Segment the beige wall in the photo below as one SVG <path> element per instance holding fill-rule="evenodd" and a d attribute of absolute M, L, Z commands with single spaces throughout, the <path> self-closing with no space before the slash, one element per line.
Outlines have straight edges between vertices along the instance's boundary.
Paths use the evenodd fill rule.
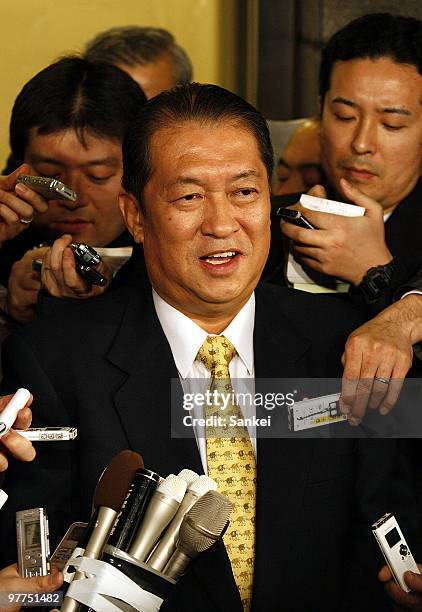
<path fill-rule="evenodd" d="M 15 97 L 27 80 L 44 67 L 62 55 L 80 51 L 86 41 L 98 32 L 113 26 L 135 24 L 139 25 L 163 27 L 170 30 L 188 53 L 193 63 L 195 80 L 215 83 L 236 91 L 238 87 L 237 76 L 237 13 L 239 0 L 0 0 L 2 31 L 0 39 L 0 78 L 1 86 L 0 107 L 0 168 L 8 153 L 8 128 L 10 113 Z"/>

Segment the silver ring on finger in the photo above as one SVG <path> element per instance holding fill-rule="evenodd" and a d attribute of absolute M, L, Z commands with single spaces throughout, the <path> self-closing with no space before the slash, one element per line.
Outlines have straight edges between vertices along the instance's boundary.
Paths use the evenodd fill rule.
<path fill-rule="evenodd" d="M 381 377 L 375 376 L 375 380 L 383 384 L 390 384 L 390 379 L 383 377 Z"/>
<path fill-rule="evenodd" d="M 30 224 L 33 220 L 33 216 L 27 219 L 19 217 L 20 224 L 21 223 L 25 225 Z"/>

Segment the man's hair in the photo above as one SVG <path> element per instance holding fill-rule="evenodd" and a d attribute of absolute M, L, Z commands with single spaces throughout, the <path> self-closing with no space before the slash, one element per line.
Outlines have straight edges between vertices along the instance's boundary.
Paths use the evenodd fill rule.
<path fill-rule="evenodd" d="M 173 59 L 175 74 L 174 72 L 175 85 L 188 84 L 192 79 L 192 64 L 184 49 L 177 44 L 172 34 L 165 29 L 148 27 L 127 26 L 112 28 L 99 34 L 86 44 L 84 56 L 91 61 L 105 61 L 109 63 L 133 66 L 138 64 L 145 65 L 153 62 L 165 55 L 169 55 Z"/>
<path fill-rule="evenodd" d="M 322 102 L 330 86 L 331 75 L 335 62 L 369 58 L 376 59 L 385 57 L 390 58 L 396 63 L 414 65 L 422 75 L 422 21 L 411 17 L 405 17 L 388 13 L 374 13 L 362 16 L 352 21 L 333 35 L 323 50 L 319 76 L 319 91 Z"/>
<path fill-rule="evenodd" d="M 153 135 L 161 129 L 179 125 L 183 123 L 196 122 L 205 125 L 216 125 L 227 122 L 249 131 L 255 137 L 261 158 L 266 168 L 269 182 L 273 168 L 273 150 L 267 125 L 265 119 L 253 106 L 237 95 L 216 85 L 192 83 L 163 92 L 148 101 L 137 116 L 126 135 L 123 144 L 123 187 L 135 197 L 142 208 L 143 191 L 153 173 L 150 145 Z"/>
<path fill-rule="evenodd" d="M 47 134 L 70 129 L 75 131 L 80 141 L 84 144 L 84 134 L 89 134 L 122 142 L 129 123 L 146 101 L 146 97 L 139 86 L 126 73 L 115 67 L 104 63 L 94 63 L 78 57 L 66 57 L 47 67 L 32 78 L 23 88 L 16 99 L 12 112 L 10 127 L 10 143 L 13 157 L 18 165 L 23 161 L 31 129 L 36 128 L 38 134 Z"/>

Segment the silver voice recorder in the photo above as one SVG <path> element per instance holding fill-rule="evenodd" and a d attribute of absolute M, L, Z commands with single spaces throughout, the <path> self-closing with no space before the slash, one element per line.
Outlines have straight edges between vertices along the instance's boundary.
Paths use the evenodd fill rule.
<path fill-rule="evenodd" d="M 44 576 L 50 572 L 50 562 L 49 558 L 50 554 L 48 520 L 47 513 L 45 508 L 35 508 L 16 512 L 16 528 L 17 540 L 18 568 L 19 574 L 23 577 Z"/>

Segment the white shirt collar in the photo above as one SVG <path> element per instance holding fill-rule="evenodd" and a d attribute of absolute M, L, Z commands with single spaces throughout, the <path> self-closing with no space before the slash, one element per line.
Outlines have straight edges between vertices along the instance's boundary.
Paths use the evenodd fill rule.
<path fill-rule="evenodd" d="M 208 334 L 188 317 L 163 300 L 153 288 L 153 300 L 158 318 L 169 343 L 177 369 L 182 378 L 186 378 L 196 358 L 198 352 Z M 255 313 L 255 297 L 253 293 L 247 302 L 227 327 L 221 334 L 227 337 L 234 346 L 240 358 L 251 375 L 254 369 L 253 354 L 253 337 Z"/>

